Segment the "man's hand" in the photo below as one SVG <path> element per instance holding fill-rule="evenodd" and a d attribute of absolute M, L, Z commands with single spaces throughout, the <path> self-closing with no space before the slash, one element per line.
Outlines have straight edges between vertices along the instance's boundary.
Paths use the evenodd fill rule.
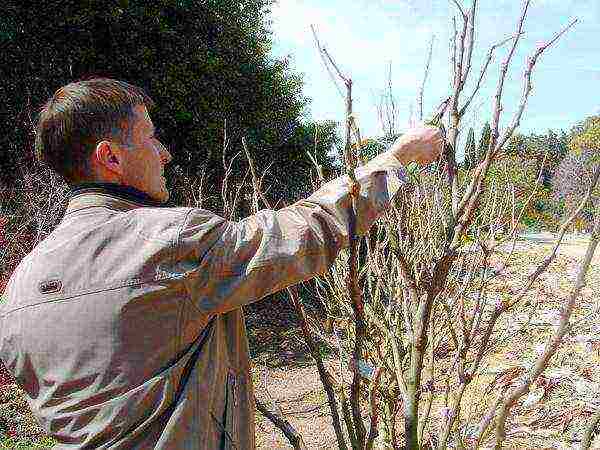
<path fill-rule="evenodd" d="M 401 163 L 406 164 L 414 161 L 421 165 L 426 165 L 438 159 L 442 152 L 444 147 L 444 141 L 442 132 L 438 127 L 428 126 L 422 126 L 410 129 L 395 141 L 390 150 Z"/>

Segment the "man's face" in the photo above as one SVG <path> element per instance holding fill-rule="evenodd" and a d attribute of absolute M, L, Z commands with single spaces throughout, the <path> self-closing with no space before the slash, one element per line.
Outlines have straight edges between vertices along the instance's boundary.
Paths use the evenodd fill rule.
<path fill-rule="evenodd" d="M 124 136 L 126 144 L 121 156 L 122 183 L 140 190 L 159 202 L 166 202 L 169 196 L 164 175 L 164 166 L 171 161 L 172 156 L 155 135 L 156 131 L 145 107 L 137 105 L 134 109 L 134 118 L 129 127 L 128 136 Z"/>

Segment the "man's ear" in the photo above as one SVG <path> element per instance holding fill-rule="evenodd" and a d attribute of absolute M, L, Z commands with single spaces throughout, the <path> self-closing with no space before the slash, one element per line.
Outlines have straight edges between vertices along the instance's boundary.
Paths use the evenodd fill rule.
<path fill-rule="evenodd" d="M 93 155 L 94 161 L 101 169 L 115 175 L 120 176 L 123 174 L 122 157 L 120 150 L 116 144 L 106 140 L 103 140 L 97 144 Z"/>

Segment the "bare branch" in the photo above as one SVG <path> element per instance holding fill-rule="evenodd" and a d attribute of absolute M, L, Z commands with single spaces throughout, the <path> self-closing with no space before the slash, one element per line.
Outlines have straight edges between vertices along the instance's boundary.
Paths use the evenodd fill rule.
<path fill-rule="evenodd" d="M 311 28 L 317 49 L 320 57 L 325 68 L 329 75 L 332 82 L 335 86 L 339 94 L 343 99 L 344 95 L 341 88 L 337 82 L 334 74 L 333 74 L 325 56 L 324 48 L 322 48 L 317 35 L 314 25 L 311 25 Z"/>
<path fill-rule="evenodd" d="M 464 85 L 469 75 L 472 64 L 472 53 L 475 41 L 475 16 L 477 8 L 477 0 L 473 0 L 473 3 L 469 11 L 468 23 L 469 27 L 468 37 L 468 41 L 466 60 L 466 67 L 462 75 L 461 84 Z"/>
<path fill-rule="evenodd" d="M 476 444 L 475 448 L 479 448 L 493 419 L 500 404 L 502 400 L 502 395 L 498 395 L 497 399 L 491 402 L 486 413 L 480 422 L 478 427 Z"/>
<path fill-rule="evenodd" d="M 255 210 L 259 210 L 258 202 L 259 197 L 266 207 L 270 207 L 268 200 L 265 197 L 261 189 L 261 181 L 258 177 L 256 171 L 253 158 L 251 156 L 245 137 L 242 137 L 243 148 L 245 152 L 249 166 L 251 174 L 253 187 L 253 195 L 255 206 L 254 204 Z"/>
<path fill-rule="evenodd" d="M 463 69 L 465 54 L 465 49 L 467 32 L 469 24 L 469 17 L 463 13 L 463 23 L 461 32 L 458 43 L 458 49 L 457 62 L 455 70 L 454 79 L 454 87 L 455 91 L 460 92 L 463 86 Z"/>
<path fill-rule="evenodd" d="M 451 40 L 452 52 L 451 56 L 452 68 L 452 85 L 455 85 L 457 69 L 457 38 L 458 34 L 456 22 L 456 18 L 454 15 L 452 19 L 453 29 L 453 36 Z"/>
<path fill-rule="evenodd" d="M 467 16 L 463 8 L 457 0 L 452 0 L 452 1 L 459 10 L 463 18 L 463 20 L 467 20 Z"/>
<path fill-rule="evenodd" d="M 418 100 L 418 109 L 419 121 L 422 122 L 423 120 L 423 103 L 424 89 L 428 78 L 430 67 L 432 55 L 433 45 L 435 39 L 435 35 L 432 35 L 430 42 L 428 54 L 422 83 L 419 89 Z"/>
<path fill-rule="evenodd" d="M 326 48 L 323 48 L 322 51 L 323 53 L 329 61 L 330 63 L 336 71 L 338 76 L 347 84 L 350 80 L 344 76 L 333 59 L 330 55 Z"/>
<path fill-rule="evenodd" d="M 474 89 L 464 106 L 460 109 L 459 114 L 461 117 L 465 114 L 468 107 L 479 90 L 482 82 L 484 78 L 489 65 L 493 58 L 494 51 L 514 38 L 514 36 L 511 36 L 500 42 L 491 46 L 486 59 L 482 67 L 478 80 Z"/>
<path fill-rule="evenodd" d="M 255 397 L 255 402 L 258 410 L 278 428 L 286 437 L 295 450 L 306 450 L 307 448 L 302 437 L 290 423 L 283 417 L 274 412 L 268 410 L 268 408 L 259 399 Z"/>
<path fill-rule="evenodd" d="M 377 392 L 380 382 L 382 372 L 382 368 L 380 367 L 375 370 L 371 384 L 369 390 L 370 403 L 371 411 L 371 418 L 369 432 L 364 447 L 365 450 L 372 450 L 374 442 L 377 436 L 378 431 L 377 431 L 379 419 L 379 415 L 377 405 Z"/>
<path fill-rule="evenodd" d="M 528 63 L 524 75 L 524 83 L 521 101 L 509 127 L 504 132 L 501 139 L 499 139 L 495 147 L 494 151 L 499 151 L 512 135 L 515 130 L 519 125 L 530 94 L 532 90 L 531 76 L 535 65 L 538 59 L 545 50 L 559 39 L 566 32 L 577 23 L 578 19 L 574 19 L 565 27 L 561 31 L 557 33 L 546 43 L 538 47 L 532 57 L 528 58 Z"/>
<path fill-rule="evenodd" d="M 523 33 L 523 26 L 527 13 L 530 2 L 530 0 L 525 0 L 520 18 L 518 24 L 515 39 L 507 57 L 502 63 L 494 102 L 494 108 L 492 117 L 490 142 L 488 150 L 490 154 L 496 147 L 496 143 L 499 135 L 498 131 L 500 116 L 502 109 L 502 97 L 504 85 L 509 66 L 521 36 Z"/>
<path fill-rule="evenodd" d="M 520 38 L 523 33 L 523 27 L 530 1 L 531 0 L 525 0 L 520 18 L 518 23 L 516 36 L 508 56 L 501 65 L 501 69 L 495 97 L 491 128 L 491 134 L 489 146 L 487 150 L 485 159 L 477 168 L 473 178 L 456 209 L 456 216 L 461 217 L 454 233 L 453 242 L 459 237 L 464 229 L 466 224 L 470 220 L 477 201 L 482 190 L 482 184 L 492 160 L 497 154 L 498 131 L 500 116 L 502 109 L 502 96 L 504 84 L 510 62 L 513 56 Z"/>

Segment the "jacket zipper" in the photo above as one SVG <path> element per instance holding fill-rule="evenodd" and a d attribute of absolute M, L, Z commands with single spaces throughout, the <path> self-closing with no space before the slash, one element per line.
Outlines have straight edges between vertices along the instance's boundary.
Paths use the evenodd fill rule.
<path fill-rule="evenodd" d="M 236 449 L 236 443 L 237 433 L 236 426 L 237 405 L 236 390 L 236 376 L 232 371 L 228 371 L 227 378 L 226 407 L 227 407 L 225 427 L 227 431 L 229 445 L 225 447 L 228 449 Z"/>

